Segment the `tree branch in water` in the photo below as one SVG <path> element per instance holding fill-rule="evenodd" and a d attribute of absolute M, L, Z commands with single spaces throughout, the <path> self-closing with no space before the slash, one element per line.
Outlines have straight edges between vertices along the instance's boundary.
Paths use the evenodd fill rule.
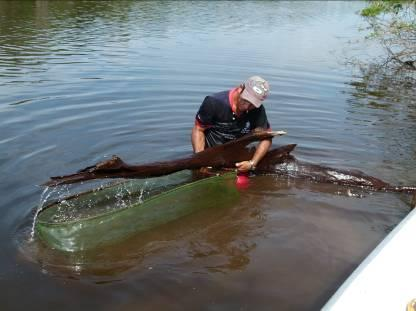
<path fill-rule="evenodd" d="M 169 174 L 186 169 L 196 169 L 209 166 L 216 168 L 235 168 L 235 163 L 249 159 L 253 156 L 255 148 L 245 148 L 252 142 L 268 139 L 285 134 L 283 131 L 259 131 L 242 137 L 234 141 L 206 149 L 203 151 L 181 159 L 138 165 L 132 165 L 125 163 L 119 156 L 114 156 L 110 159 L 85 168 L 80 170 L 76 173 L 68 175 L 52 177 L 43 185 L 52 186 L 74 183 L 93 179 L 114 178 L 140 178 L 155 177 Z M 263 161 L 265 166 L 271 161 L 276 161 L 287 155 L 294 149 L 296 145 L 289 145 L 269 152 L 262 160 L 259 164 L 260 166 Z"/>

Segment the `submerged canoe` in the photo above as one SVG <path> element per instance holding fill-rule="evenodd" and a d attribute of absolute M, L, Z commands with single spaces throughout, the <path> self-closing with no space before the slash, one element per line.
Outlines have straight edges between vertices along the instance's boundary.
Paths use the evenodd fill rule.
<path fill-rule="evenodd" d="M 148 191 L 148 181 L 130 182 L 116 185 L 70 197 L 48 205 L 38 215 L 35 226 L 36 234 L 52 248 L 71 252 L 87 250 L 114 243 L 133 235 L 190 214 L 198 210 L 215 207 L 223 207 L 237 202 L 239 193 L 235 185 L 235 173 L 229 173 L 175 186 L 175 182 L 181 179 L 174 175 L 152 180 L 157 186 Z"/>

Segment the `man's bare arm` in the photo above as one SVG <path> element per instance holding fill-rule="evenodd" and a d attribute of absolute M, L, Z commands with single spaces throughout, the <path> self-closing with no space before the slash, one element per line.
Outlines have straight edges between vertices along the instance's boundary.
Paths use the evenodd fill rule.
<path fill-rule="evenodd" d="M 262 140 L 257 146 L 256 151 L 251 160 L 243 161 L 235 164 L 238 170 L 243 172 L 248 171 L 254 167 L 258 166 L 257 165 L 267 152 L 272 144 L 272 140 L 270 139 L 265 139 L 267 140 Z"/>
<path fill-rule="evenodd" d="M 201 127 L 195 124 L 192 130 L 191 138 L 192 142 L 192 146 L 195 154 L 196 153 L 197 153 L 204 150 L 205 148 L 205 136 L 204 129 Z"/>

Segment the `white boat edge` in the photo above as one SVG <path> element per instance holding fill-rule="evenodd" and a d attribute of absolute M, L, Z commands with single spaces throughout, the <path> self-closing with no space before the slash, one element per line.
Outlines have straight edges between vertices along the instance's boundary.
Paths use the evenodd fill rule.
<path fill-rule="evenodd" d="M 411 303 L 416 303 L 416 227 L 416 208 L 414 208 L 382 241 L 353 272 L 324 306 L 322 310 L 327 311 L 350 310 L 416 310 L 410 307 Z"/>

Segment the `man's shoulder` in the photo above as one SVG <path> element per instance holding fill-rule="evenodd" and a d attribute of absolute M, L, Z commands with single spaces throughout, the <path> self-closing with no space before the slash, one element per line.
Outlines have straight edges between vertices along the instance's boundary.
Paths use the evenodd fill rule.
<path fill-rule="evenodd" d="M 209 95 L 206 97 L 210 100 L 215 101 L 228 103 L 228 99 L 229 93 L 231 91 L 227 90 L 229 91 L 223 91 Z"/>

